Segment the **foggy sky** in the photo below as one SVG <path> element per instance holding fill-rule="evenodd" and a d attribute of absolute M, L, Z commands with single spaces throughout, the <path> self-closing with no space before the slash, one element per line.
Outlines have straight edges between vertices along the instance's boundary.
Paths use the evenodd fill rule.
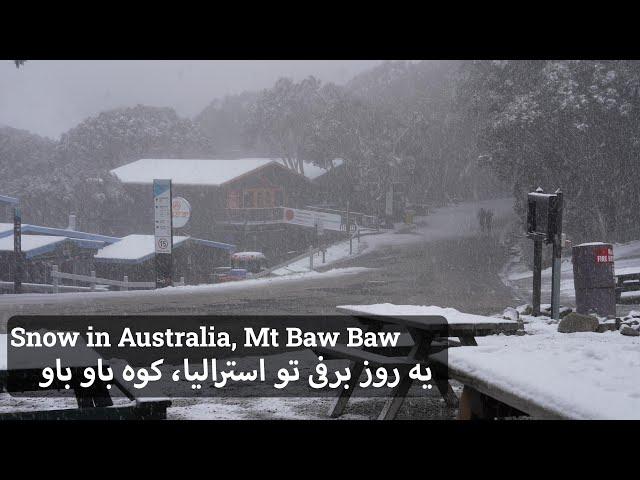
<path fill-rule="evenodd" d="M 53 138 L 73 127 L 87 117 L 109 109 L 139 104 L 173 107 L 180 116 L 193 117 L 214 99 L 244 91 L 270 87 L 279 77 L 286 76 L 298 80 L 312 74 L 324 82 L 344 83 L 358 73 L 381 62 L 372 60 L 356 61 L 330 60 L 188 61 L 57 61 L 31 60 L 18 70 L 12 61 L 0 61 L 0 124 L 22 129 Z"/>

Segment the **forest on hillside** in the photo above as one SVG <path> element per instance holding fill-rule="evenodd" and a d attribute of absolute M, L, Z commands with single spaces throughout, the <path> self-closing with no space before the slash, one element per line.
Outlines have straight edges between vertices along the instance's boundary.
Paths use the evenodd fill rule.
<path fill-rule="evenodd" d="M 386 62 L 361 74 L 344 85 L 325 84 L 312 77 L 298 81 L 282 78 L 269 88 L 214 100 L 192 119 L 182 118 L 171 108 L 137 106 L 104 112 L 85 120 L 55 141 L 8 127 L 0 128 L 0 193 L 22 198 L 24 221 L 64 227 L 69 213 L 77 213 L 80 229 L 108 234 L 127 234 L 135 230 L 135 225 L 127 225 L 121 213 L 134 205 L 122 187 L 108 172 L 113 168 L 143 157 L 203 158 L 257 156 L 280 158 L 290 167 L 303 172 L 304 160 L 329 168 L 336 157 L 342 159 L 354 200 L 365 207 L 380 197 L 394 180 L 405 182 L 412 202 L 436 205 L 452 201 L 514 195 L 516 211 L 523 216 L 526 193 L 540 186 L 550 192 L 560 187 L 566 196 L 565 231 L 576 240 L 591 239 L 619 241 L 640 237 L 640 151 L 640 61 L 553 61 L 460 61 Z"/>

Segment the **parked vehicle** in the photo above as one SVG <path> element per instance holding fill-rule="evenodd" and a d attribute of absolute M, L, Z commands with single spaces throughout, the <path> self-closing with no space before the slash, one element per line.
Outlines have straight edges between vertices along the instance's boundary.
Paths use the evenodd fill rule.
<path fill-rule="evenodd" d="M 250 276 L 268 268 L 268 261 L 264 254 L 260 252 L 236 252 L 231 257 L 231 267 L 220 267 L 216 268 L 216 283 L 221 283 L 225 282 L 243 280 L 250 277 Z"/>
<path fill-rule="evenodd" d="M 237 252 L 231 255 L 232 268 L 237 269 L 245 269 L 251 273 L 258 273 L 268 267 L 268 261 L 264 254 L 260 252 Z"/>

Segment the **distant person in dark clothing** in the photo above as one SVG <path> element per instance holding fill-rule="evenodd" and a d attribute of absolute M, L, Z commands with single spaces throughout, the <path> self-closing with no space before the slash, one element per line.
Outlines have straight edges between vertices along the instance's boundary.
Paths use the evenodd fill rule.
<path fill-rule="evenodd" d="M 478 212 L 477 216 L 480 226 L 481 232 L 485 232 L 486 221 L 487 216 L 486 218 L 487 211 L 483 208 L 481 208 Z"/>
<path fill-rule="evenodd" d="M 488 232 L 491 232 L 492 226 L 492 220 L 494 213 L 492 210 L 487 210 L 486 212 L 485 225 Z"/>

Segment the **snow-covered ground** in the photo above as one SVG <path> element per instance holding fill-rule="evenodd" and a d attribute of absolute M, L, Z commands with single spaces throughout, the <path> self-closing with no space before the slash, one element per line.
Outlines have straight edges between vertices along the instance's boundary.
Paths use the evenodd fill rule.
<path fill-rule="evenodd" d="M 327 278 L 358 274 L 372 269 L 364 267 L 349 267 L 347 268 L 337 268 L 322 272 L 301 272 L 285 277 L 261 278 L 215 284 L 190 285 L 164 288 L 156 290 L 147 290 L 113 291 L 95 293 L 23 294 L 9 294 L 0 296 L 0 303 L 13 303 L 18 300 L 28 303 L 32 301 L 46 300 L 48 304 L 50 300 L 57 300 L 65 302 L 73 298 L 81 298 L 86 301 L 95 298 L 99 299 L 107 297 L 141 297 L 163 295 L 179 295 L 192 292 L 205 293 L 209 291 L 214 292 L 231 291 L 260 288 L 267 288 L 271 286 L 314 279 Z"/>
<path fill-rule="evenodd" d="M 204 313 L 217 311 L 217 304 L 230 304 L 246 302 L 252 299 L 275 297 L 306 289 L 332 285 L 338 280 L 346 283 L 359 281 L 360 276 L 376 270 L 364 267 L 333 268 L 325 272 L 308 272 L 279 277 L 252 279 L 241 281 L 209 285 L 171 287 L 155 290 L 94 292 L 79 293 L 0 295 L 0 333 L 6 329 L 6 323 L 11 316 L 22 314 L 81 314 L 103 312 L 108 314 L 161 313 L 165 310 L 172 310 L 179 306 L 183 306 L 184 310 Z"/>

